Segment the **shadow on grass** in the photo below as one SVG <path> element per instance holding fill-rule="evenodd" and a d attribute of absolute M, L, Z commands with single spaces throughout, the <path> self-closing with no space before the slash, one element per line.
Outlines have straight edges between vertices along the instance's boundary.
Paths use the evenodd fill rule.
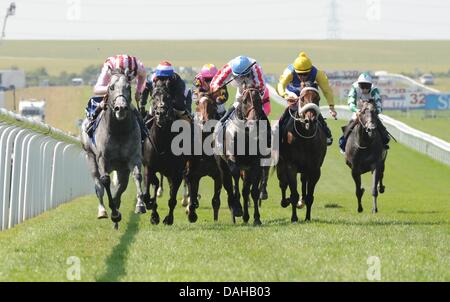
<path fill-rule="evenodd" d="M 135 236 L 139 229 L 139 225 L 140 215 L 135 214 L 134 211 L 131 211 L 129 220 L 125 231 L 121 237 L 119 242 L 113 249 L 111 253 L 106 260 L 106 264 L 107 268 L 105 273 L 98 277 L 96 281 L 104 282 L 107 281 L 111 282 L 118 281 L 121 277 L 126 275 L 125 265 L 126 265 L 128 251 L 135 238 Z"/>

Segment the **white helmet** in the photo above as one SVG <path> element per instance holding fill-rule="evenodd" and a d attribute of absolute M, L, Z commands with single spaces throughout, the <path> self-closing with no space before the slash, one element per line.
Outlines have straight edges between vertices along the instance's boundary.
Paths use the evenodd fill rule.
<path fill-rule="evenodd" d="M 362 73 L 358 78 L 358 84 L 361 83 L 367 83 L 372 84 L 372 77 L 367 73 Z"/>

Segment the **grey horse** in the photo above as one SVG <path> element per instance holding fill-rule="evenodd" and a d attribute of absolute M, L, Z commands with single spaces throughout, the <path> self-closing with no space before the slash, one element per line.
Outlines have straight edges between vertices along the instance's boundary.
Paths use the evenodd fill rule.
<path fill-rule="evenodd" d="M 128 184 L 130 171 L 133 171 L 133 176 L 137 189 L 137 209 L 146 207 L 143 202 L 141 184 L 142 180 L 141 169 L 142 158 L 141 143 L 141 134 L 134 108 L 131 102 L 131 85 L 125 75 L 115 71 L 112 76 L 108 89 L 105 110 L 100 114 L 98 126 L 91 140 L 83 130 L 82 135 L 82 145 L 88 156 L 88 161 L 95 184 L 95 190 L 99 201 L 98 218 L 107 218 L 108 216 L 103 203 L 104 192 L 106 191 L 111 211 L 111 219 L 116 229 L 118 228 L 118 223 L 121 219 L 121 214 L 119 211 L 122 193 L 126 190 Z M 117 174 L 117 185 L 113 187 L 113 193 L 111 189 L 110 173 L 115 170 Z"/>

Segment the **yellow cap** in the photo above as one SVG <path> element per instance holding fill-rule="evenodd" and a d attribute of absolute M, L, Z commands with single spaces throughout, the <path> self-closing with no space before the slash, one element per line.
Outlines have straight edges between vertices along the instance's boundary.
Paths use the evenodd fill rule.
<path fill-rule="evenodd" d="M 305 52 L 301 52 L 297 58 L 295 60 L 293 64 L 295 72 L 298 73 L 306 73 L 312 70 L 312 63 L 310 59 L 307 56 Z"/>

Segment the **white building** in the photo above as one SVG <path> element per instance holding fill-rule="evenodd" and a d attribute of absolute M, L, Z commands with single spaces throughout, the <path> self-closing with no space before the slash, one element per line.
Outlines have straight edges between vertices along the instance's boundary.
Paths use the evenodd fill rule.
<path fill-rule="evenodd" d="M 0 89 L 7 90 L 5 89 L 10 89 L 13 87 L 17 89 L 20 88 L 25 88 L 26 84 L 26 79 L 25 72 L 22 70 L 0 70 Z"/>

